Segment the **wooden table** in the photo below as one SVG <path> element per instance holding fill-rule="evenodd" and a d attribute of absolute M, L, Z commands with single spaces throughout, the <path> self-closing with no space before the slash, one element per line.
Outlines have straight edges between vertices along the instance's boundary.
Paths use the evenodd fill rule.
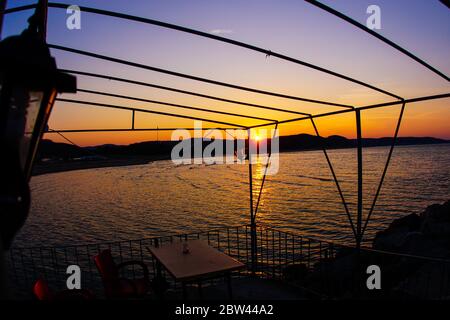
<path fill-rule="evenodd" d="M 183 298 L 186 298 L 186 283 L 191 282 L 198 282 L 201 296 L 201 279 L 210 278 L 217 276 L 225 275 L 227 279 L 229 296 L 232 298 L 231 283 L 231 272 L 245 267 L 245 265 L 237 260 L 208 245 L 204 240 L 188 240 L 188 241 L 174 242 L 169 244 L 165 244 L 159 247 L 149 247 L 147 248 L 156 260 L 160 264 L 166 269 L 175 280 L 182 282 L 183 292 Z M 185 242 L 189 249 L 189 253 L 183 253 L 183 249 Z"/>

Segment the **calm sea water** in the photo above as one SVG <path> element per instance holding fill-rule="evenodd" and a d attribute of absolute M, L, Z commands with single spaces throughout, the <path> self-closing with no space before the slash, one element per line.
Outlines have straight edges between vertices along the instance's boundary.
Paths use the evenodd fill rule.
<path fill-rule="evenodd" d="M 15 246 L 63 245 L 102 241 L 133 239 L 184 232 L 204 230 L 221 226 L 245 224 L 249 222 L 248 166 L 244 165 L 190 165 L 176 166 L 170 161 L 160 161 L 144 165 L 83 170 L 50 174 L 33 177 L 31 184 L 33 203 L 28 221 L 16 239 Z M 267 178 L 257 219 L 264 224 L 312 237 L 346 243 L 352 242 L 352 235 L 347 218 L 328 167 L 321 151 L 282 153 L 280 157 L 280 169 L 278 174 Z M 414 212 L 420 213 L 428 205 L 445 201 L 450 198 L 450 143 L 445 145 L 401 146 L 395 149 L 387 177 L 366 234 L 366 240 L 370 241 L 376 231 L 384 228 L 395 218 Z M 356 218 L 356 149 L 343 149 L 329 152 L 353 217 Z M 366 215 L 376 189 L 388 151 L 385 146 L 364 149 L 364 206 Z M 254 193 L 257 197 L 264 167 L 258 163 L 254 168 Z"/>

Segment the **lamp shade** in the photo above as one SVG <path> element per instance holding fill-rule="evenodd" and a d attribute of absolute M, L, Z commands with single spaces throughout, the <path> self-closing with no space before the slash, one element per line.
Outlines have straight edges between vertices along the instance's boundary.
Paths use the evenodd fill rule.
<path fill-rule="evenodd" d="M 46 127 L 57 93 L 76 92 L 76 77 L 58 71 L 55 60 L 50 54 L 49 48 L 43 39 L 38 37 L 37 33 L 28 29 L 20 35 L 7 38 L 0 42 L 0 174 L 2 178 L 0 182 L 0 235 L 4 250 L 9 248 L 16 233 L 24 223 L 28 214 L 30 202 L 30 194 L 28 184 L 31 174 L 35 156 L 38 146 Z"/>
<path fill-rule="evenodd" d="M 11 146 L 17 145 L 21 165 L 27 179 L 30 175 L 36 151 L 49 117 L 57 92 L 76 92 L 76 77 L 57 71 L 55 60 L 51 55 L 46 43 L 26 30 L 23 34 L 7 38 L 0 42 L 0 113 L 1 117 L 0 128 L 0 134 L 2 142 Z"/>

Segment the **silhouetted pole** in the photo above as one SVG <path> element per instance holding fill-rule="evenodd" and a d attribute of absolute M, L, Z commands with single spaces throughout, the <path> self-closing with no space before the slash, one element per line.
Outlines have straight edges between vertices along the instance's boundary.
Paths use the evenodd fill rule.
<path fill-rule="evenodd" d="M 357 225 L 356 238 L 357 258 L 356 281 L 356 286 L 355 288 L 357 296 L 359 296 L 363 287 L 363 281 L 362 272 L 363 272 L 361 256 L 362 225 L 363 193 L 363 171 L 362 146 L 361 119 L 360 110 L 355 110 L 356 123 L 357 141 L 357 167 L 358 179 L 357 202 Z"/>
<path fill-rule="evenodd" d="M 39 0 L 38 6 L 39 5 L 40 6 L 39 10 L 41 10 L 41 31 L 40 29 L 42 39 L 45 41 L 46 41 L 47 37 L 47 31 L 48 11 L 48 0 Z"/>
<path fill-rule="evenodd" d="M 252 162 L 250 141 L 251 133 L 251 129 L 248 129 L 248 135 L 247 139 L 248 147 L 249 181 L 250 203 L 250 213 L 251 223 L 250 227 L 251 243 L 251 269 L 253 276 L 256 272 L 256 250 L 257 246 L 256 241 L 256 228 L 255 217 L 253 211 L 253 197 L 252 174 Z"/>
<path fill-rule="evenodd" d="M 343 193 L 336 175 L 332 164 L 327 152 L 326 148 L 326 144 L 324 140 L 321 140 L 321 147 L 323 152 L 329 168 L 332 175 L 339 194 L 342 202 L 349 222 L 355 239 L 357 238 L 356 228 L 355 230 L 354 224 Z M 311 114 L 310 118 L 314 131 L 317 137 L 320 139 L 321 137 L 314 120 L 312 115 Z"/>
<path fill-rule="evenodd" d="M 0 0 L 0 41 L 2 37 L 1 38 L 3 27 L 3 23 L 4 13 L 5 7 L 6 9 L 7 0 Z"/>
<path fill-rule="evenodd" d="M 267 148 L 269 148 L 269 150 L 267 162 L 265 166 L 264 174 L 262 179 L 256 205 L 254 211 L 255 221 L 256 221 L 259 205 L 261 198 L 263 189 L 267 174 L 268 168 L 269 166 L 272 153 L 272 144 L 275 139 L 276 131 L 277 133 L 278 123 L 276 123 L 275 126 L 274 133 L 271 139 L 270 144 L 270 149 L 269 146 L 268 140 L 266 140 Z"/>
<path fill-rule="evenodd" d="M 388 45 L 404 54 L 409 57 L 436 74 L 448 81 L 450 81 L 449 77 L 429 64 L 423 60 L 419 58 L 407 50 L 399 46 L 399 45 L 384 37 L 379 33 L 369 28 L 365 25 L 355 20 L 332 8 L 327 6 L 316 0 L 304 0 L 328 12 L 362 30 L 382 41 Z M 448 0 L 440 0 L 444 5 L 448 6 Z"/>
<path fill-rule="evenodd" d="M 394 149 L 398 135 L 404 112 L 406 104 L 407 103 L 403 102 L 400 112 L 395 131 L 392 141 L 391 145 L 386 162 L 381 178 L 370 209 L 365 221 L 364 227 L 362 229 L 361 236 L 362 238 L 364 234 L 369 222 L 374 209 L 384 181 L 389 165 Z"/>
<path fill-rule="evenodd" d="M 355 110 L 356 121 L 357 141 L 357 155 L 358 177 L 358 188 L 357 211 L 357 232 L 356 245 L 359 250 L 361 243 L 362 220 L 363 198 L 363 170 L 362 165 L 363 167 L 362 150 L 362 144 L 361 123 L 360 110 Z"/>

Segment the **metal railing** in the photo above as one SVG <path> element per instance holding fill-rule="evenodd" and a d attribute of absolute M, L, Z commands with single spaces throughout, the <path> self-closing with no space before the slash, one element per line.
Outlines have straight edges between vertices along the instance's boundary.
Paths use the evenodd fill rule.
<path fill-rule="evenodd" d="M 402 254 L 350 247 L 313 239 L 261 225 L 256 226 L 256 270 L 252 270 L 251 228 L 248 224 L 214 229 L 206 231 L 142 239 L 68 246 L 50 247 L 11 248 L 8 260 L 10 285 L 13 296 L 20 298 L 32 298 L 32 287 L 35 281 L 40 278 L 45 279 L 53 290 L 66 289 L 67 267 L 74 264 L 80 266 L 82 287 L 89 289 L 99 298 L 103 298 L 103 286 L 93 258 L 103 250 L 110 249 L 116 263 L 132 260 L 142 261 L 148 266 L 150 277 L 156 277 L 156 263 L 147 249 L 156 245 L 163 246 L 170 242 L 194 239 L 202 239 L 215 248 L 244 263 L 248 268 L 232 273 L 234 278 L 255 276 L 260 278 L 281 280 L 299 288 L 309 298 L 375 298 L 379 297 L 404 298 L 425 298 L 438 299 L 450 297 L 450 261 Z M 378 265 L 382 271 L 382 290 L 367 290 L 366 281 L 369 276 L 366 271 L 368 265 Z M 122 272 L 122 276 L 129 278 L 138 278 L 142 276 L 141 268 L 131 266 Z M 176 291 L 181 289 L 180 283 L 173 281 L 163 268 L 162 273 L 168 281 L 171 290 Z M 209 280 L 205 285 L 215 285 L 223 279 Z"/>

